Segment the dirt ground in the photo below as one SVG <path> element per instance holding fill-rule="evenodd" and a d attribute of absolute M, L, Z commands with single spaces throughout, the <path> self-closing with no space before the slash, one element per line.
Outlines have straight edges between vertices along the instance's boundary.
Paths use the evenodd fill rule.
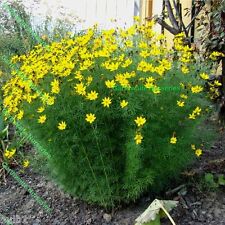
<path fill-rule="evenodd" d="M 9 218 L 16 224 L 43 225 L 134 225 L 134 220 L 146 209 L 153 199 L 146 195 L 134 204 L 114 210 L 116 212 L 107 212 L 98 207 L 89 205 L 64 193 L 54 184 L 42 175 L 35 172 L 34 168 L 30 168 L 23 174 L 20 173 L 20 177 L 42 198 L 43 198 L 53 210 L 49 215 L 34 199 L 15 179 L 8 175 L 6 184 L 1 183 L 0 190 L 0 213 Z M 162 194 L 161 199 L 179 200 L 178 207 L 170 213 L 177 225 L 225 225 L 225 186 L 221 186 L 217 188 L 205 190 L 200 181 L 204 174 L 208 172 L 215 174 L 225 174 L 225 131 L 222 131 L 219 138 L 209 150 L 204 151 L 204 155 L 190 168 L 183 174 L 184 178 L 181 184 L 183 188 L 176 191 L 174 189 L 168 190 L 167 194 Z M 162 222 L 163 225 L 170 225 L 169 221 L 164 219 Z M 6 224 L 1 221 L 0 224 Z"/>

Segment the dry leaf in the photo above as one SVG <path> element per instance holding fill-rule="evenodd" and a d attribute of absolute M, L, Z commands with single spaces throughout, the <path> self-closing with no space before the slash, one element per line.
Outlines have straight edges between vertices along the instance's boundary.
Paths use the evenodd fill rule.
<path fill-rule="evenodd" d="M 157 219 L 158 214 L 159 215 L 161 209 L 167 215 L 173 225 L 175 225 L 175 223 L 171 217 L 168 212 L 172 209 L 177 206 L 178 202 L 178 201 L 161 200 L 155 199 L 151 204 L 144 212 L 144 213 L 139 216 L 135 221 L 137 223 L 134 225 L 142 225 L 146 223 L 148 223 Z"/>

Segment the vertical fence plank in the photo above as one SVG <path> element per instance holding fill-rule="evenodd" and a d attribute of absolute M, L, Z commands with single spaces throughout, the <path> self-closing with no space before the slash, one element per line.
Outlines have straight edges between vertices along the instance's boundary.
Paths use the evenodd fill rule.
<path fill-rule="evenodd" d="M 161 15 L 163 7 L 163 0 L 158 0 L 156 1 L 154 0 L 152 6 L 152 14 L 153 16 L 157 15 Z M 154 31 L 159 32 L 157 33 L 161 33 L 161 27 L 158 23 L 157 25 L 155 25 Z"/>
<path fill-rule="evenodd" d="M 88 2 L 87 0 L 86 9 L 86 21 L 85 25 L 87 28 L 94 25 L 97 22 L 96 17 L 97 17 L 96 14 L 96 8 L 97 0 L 89 0 Z"/>
<path fill-rule="evenodd" d="M 73 15 L 77 17 L 82 20 L 86 21 L 82 24 L 76 24 L 76 30 L 78 31 L 83 29 L 87 29 L 88 27 L 92 26 L 96 23 L 99 23 L 100 28 L 107 29 L 117 26 L 124 27 L 126 22 L 126 27 L 132 25 L 133 23 L 134 10 L 135 2 L 136 2 L 138 6 L 139 0 L 56 0 L 55 5 L 63 5 L 70 8 L 73 13 Z M 116 19 L 117 21 L 116 23 L 112 23 L 110 19 Z M 54 11 L 52 7 L 48 6 L 48 9 Z"/>
<path fill-rule="evenodd" d="M 127 9 L 127 1 L 125 0 L 120 1 L 116 2 L 118 3 L 117 6 L 117 17 L 118 23 L 116 24 L 120 27 L 124 27 L 126 21 Z"/>
<path fill-rule="evenodd" d="M 105 25 L 105 23 L 107 19 L 107 0 L 97 0 L 96 3 L 97 7 L 96 14 L 97 14 L 96 19 L 99 24 L 99 25 L 102 29 Z"/>
<path fill-rule="evenodd" d="M 106 13 L 105 11 L 106 15 L 105 28 L 110 29 L 108 28 L 112 27 L 112 24 L 111 19 L 116 19 L 116 0 L 107 0 L 107 2 Z"/>

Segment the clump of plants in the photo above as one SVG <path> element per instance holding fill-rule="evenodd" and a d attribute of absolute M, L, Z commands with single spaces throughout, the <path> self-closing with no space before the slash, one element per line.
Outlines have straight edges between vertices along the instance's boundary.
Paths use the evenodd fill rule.
<path fill-rule="evenodd" d="M 191 48 L 183 44 L 184 34 L 180 34 L 175 37 L 173 49 L 168 49 L 164 35 L 156 35 L 152 30 L 153 22 L 149 22 L 146 26 L 137 24 L 126 30 L 122 29 L 99 31 L 96 25 L 83 33 L 45 46 L 39 45 L 25 55 L 12 57 L 12 62 L 18 65 L 19 70 L 12 70 L 13 77 L 3 86 L 4 98 L 3 103 L 6 116 L 13 118 L 30 132 L 40 147 L 40 152 L 45 152 L 48 156 L 48 164 L 51 169 L 53 177 L 66 191 L 87 201 L 105 206 L 113 206 L 119 202 L 127 202 L 135 200 L 144 192 L 148 190 L 155 192 L 162 190 L 172 178 L 176 178 L 181 170 L 202 154 L 202 144 L 208 138 L 207 131 L 200 132 L 199 127 L 208 115 L 209 109 L 209 102 L 203 86 L 208 77 L 208 68 L 206 64 L 200 64 Z M 134 91 L 134 87 L 145 87 L 141 90 Z M 177 88 L 173 90 L 167 90 L 168 86 Z"/>
<path fill-rule="evenodd" d="M 0 183 L 4 182 L 5 184 L 6 182 L 6 172 L 4 168 L 2 167 L 2 163 L 6 163 L 11 166 L 14 167 L 20 165 L 21 170 L 19 171 L 24 172 L 24 169 L 28 167 L 30 163 L 29 162 L 29 161 L 25 156 L 22 151 L 18 151 L 20 148 L 23 143 L 24 145 L 24 140 L 16 135 L 12 133 L 12 126 L 8 124 L 5 123 L 3 119 L 3 115 L 0 115 Z"/>

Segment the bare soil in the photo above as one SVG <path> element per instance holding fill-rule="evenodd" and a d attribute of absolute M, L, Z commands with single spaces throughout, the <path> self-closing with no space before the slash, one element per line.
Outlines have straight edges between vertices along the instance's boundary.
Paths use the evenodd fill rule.
<path fill-rule="evenodd" d="M 43 199 L 44 199 L 53 210 L 49 215 L 34 199 L 14 178 L 8 175 L 6 180 L 6 184 L 1 183 L 0 188 L 0 213 L 5 216 L 13 220 L 13 224 L 46 225 L 133 225 L 135 220 L 150 204 L 153 199 L 148 195 L 143 196 L 140 200 L 128 206 L 119 207 L 113 212 L 108 212 L 98 207 L 88 204 L 66 194 L 62 190 L 41 174 L 36 172 L 32 167 L 24 173 L 17 172 L 22 179 Z M 184 188 L 173 192 L 170 191 L 177 186 L 170 189 L 167 194 L 163 194 L 156 198 L 175 200 L 179 201 L 179 206 L 170 213 L 177 225 L 225 225 L 225 185 L 215 189 L 204 188 L 204 186 L 201 182 L 205 173 L 209 172 L 213 174 L 225 174 L 225 131 L 221 131 L 219 138 L 209 150 L 205 150 L 203 155 L 193 166 L 183 173 L 182 186 Z M 167 219 L 163 219 L 162 224 L 166 225 L 171 223 Z M 7 224 L 0 220 L 0 224 Z"/>

